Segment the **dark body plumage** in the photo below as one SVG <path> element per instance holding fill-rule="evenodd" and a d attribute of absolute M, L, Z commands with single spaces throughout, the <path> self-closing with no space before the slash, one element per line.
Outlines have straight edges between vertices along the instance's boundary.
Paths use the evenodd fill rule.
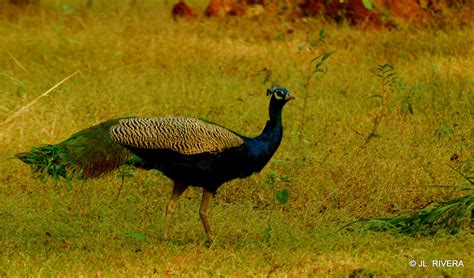
<path fill-rule="evenodd" d="M 280 88 L 267 91 L 271 96 L 269 110 L 270 118 L 261 134 L 254 138 L 245 137 L 216 124 L 192 118 L 175 117 L 155 118 L 138 118 L 134 117 L 110 120 L 76 133 L 66 140 L 56 145 L 48 145 L 35 148 L 29 152 L 17 154 L 18 158 L 31 165 L 34 172 L 45 172 L 57 179 L 63 177 L 69 181 L 74 177 L 87 178 L 96 177 L 113 170 L 123 165 L 130 165 L 145 169 L 157 169 L 174 181 L 173 194 L 167 207 L 165 221 L 165 238 L 167 237 L 171 216 L 177 200 L 187 187 L 191 185 L 203 188 L 203 197 L 200 213 L 207 234 L 210 240 L 210 229 L 207 220 L 207 210 L 211 197 L 223 183 L 236 178 L 244 178 L 263 169 L 280 145 L 283 132 L 281 117 L 282 109 L 286 102 L 293 98 L 286 89 Z"/>

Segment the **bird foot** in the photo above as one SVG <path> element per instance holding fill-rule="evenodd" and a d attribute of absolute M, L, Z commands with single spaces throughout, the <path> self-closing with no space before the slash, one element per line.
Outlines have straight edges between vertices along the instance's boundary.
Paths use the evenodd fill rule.
<path fill-rule="evenodd" d="M 208 237 L 205 242 L 205 246 L 208 248 L 209 248 L 213 245 L 213 241 L 212 238 Z"/>

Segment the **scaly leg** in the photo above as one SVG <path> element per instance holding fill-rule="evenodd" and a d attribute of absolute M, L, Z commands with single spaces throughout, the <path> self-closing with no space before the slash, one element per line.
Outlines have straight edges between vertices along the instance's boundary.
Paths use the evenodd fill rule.
<path fill-rule="evenodd" d="M 207 214 L 211 199 L 212 199 L 213 193 L 204 188 L 203 189 L 203 193 L 202 200 L 199 212 L 207 237 L 207 242 L 209 245 L 212 241 L 211 236 L 211 231 L 207 217 Z"/>
<path fill-rule="evenodd" d="M 177 201 L 182 194 L 186 189 L 188 185 L 182 183 L 176 182 L 174 182 L 174 185 L 171 197 L 166 208 L 165 216 L 164 231 L 164 240 L 168 240 L 169 236 L 169 229 L 171 221 L 172 215 L 176 206 Z"/>

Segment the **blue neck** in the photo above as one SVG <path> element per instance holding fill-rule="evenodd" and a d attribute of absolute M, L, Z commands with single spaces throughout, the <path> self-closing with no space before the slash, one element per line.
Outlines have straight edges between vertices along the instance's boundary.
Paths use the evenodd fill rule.
<path fill-rule="evenodd" d="M 254 138 L 250 139 L 252 142 L 249 146 L 249 153 L 251 157 L 258 158 L 258 162 L 262 163 L 262 168 L 267 163 L 278 148 L 282 139 L 283 132 L 282 121 L 282 110 L 284 102 L 276 100 L 272 97 L 269 108 L 269 114 L 270 118 L 267 122 L 263 130 L 260 135 Z"/>
<path fill-rule="evenodd" d="M 276 144 L 275 149 L 277 148 L 281 140 L 283 131 L 282 126 L 282 110 L 284 103 L 281 102 L 272 97 L 269 107 L 269 114 L 270 118 L 262 132 L 256 139 L 267 141 L 268 140 L 270 144 Z"/>

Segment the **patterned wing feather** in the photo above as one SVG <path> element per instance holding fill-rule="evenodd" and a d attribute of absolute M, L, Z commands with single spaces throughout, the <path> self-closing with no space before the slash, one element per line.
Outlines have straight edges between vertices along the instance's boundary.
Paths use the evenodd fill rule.
<path fill-rule="evenodd" d="M 110 128 L 110 135 L 113 140 L 123 145 L 133 147 L 145 149 L 162 149 L 175 151 L 182 154 L 189 155 L 210 152 L 221 152 L 227 148 L 238 147 L 244 143 L 242 139 L 234 133 L 220 126 L 193 118 L 177 117 L 165 117 L 161 118 L 132 118 L 122 119 L 115 125 Z"/>

